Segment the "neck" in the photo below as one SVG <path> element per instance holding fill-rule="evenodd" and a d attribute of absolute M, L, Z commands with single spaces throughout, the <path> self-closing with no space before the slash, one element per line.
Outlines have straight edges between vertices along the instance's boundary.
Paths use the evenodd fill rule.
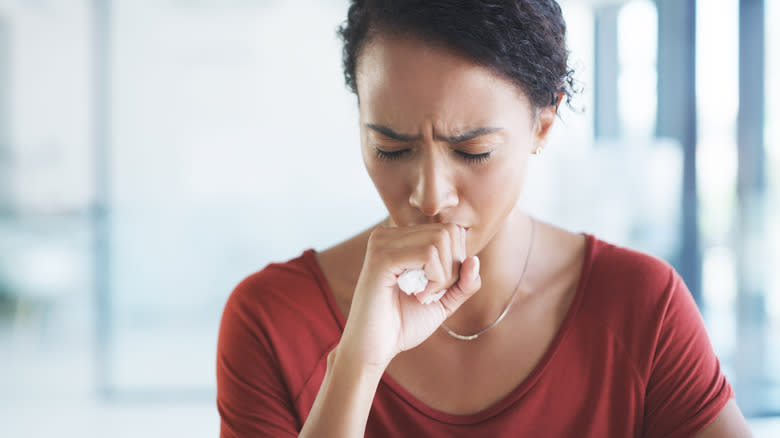
<path fill-rule="evenodd" d="M 533 267 L 534 254 L 537 250 L 536 243 L 529 256 L 529 246 L 531 242 L 531 218 L 516 207 L 494 236 L 474 236 L 490 240 L 476 255 L 480 258 L 482 285 L 480 290 L 460 307 L 446 322 L 447 327 L 460 334 L 467 335 L 478 332 L 493 323 L 508 305 L 518 287 L 524 265 L 529 258 L 526 275 L 520 284 L 518 293 L 515 297 L 515 304 L 523 299 L 523 295 L 528 295 L 529 274 Z M 467 248 L 468 255 L 474 255 L 470 248 Z"/>

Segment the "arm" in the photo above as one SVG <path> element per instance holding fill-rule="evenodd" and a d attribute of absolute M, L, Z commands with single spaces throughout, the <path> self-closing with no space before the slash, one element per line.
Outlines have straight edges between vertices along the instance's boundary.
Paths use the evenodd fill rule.
<path fill-rule="evenodd" d="M 415 347 L 429 337 L 456 309 L 479 289 L 481 284 L 478 259 L 465 256 L 465 232 L 450 224 L 445 231 L 440 224 L 398 229 L 375 230 L 369 241 L 366 258 L 355 291 L 344 330 L 338 345 L 328 356 L 326 372 L 315 400 L 299 436 L 304 437 L 363 437 L 372 403 L 381 377 L 389 363 L 398 353 Z M 396 284 L 398 276 L 407 268 L 418 268 L 426 266 L 426 276 L 432 279 L 421 294 L 413 296 L 403 293 Z M 447 291 L 439 300 L 424 304 L 425 297 L 437 292 L 445 287 Z M 454 263 L 455 258 L 466 261 Z"/>
<path fill-rule="evenodd" d="M 644 436 L 680 438 L 694 436 L 707 438 L 730 437 L 750 437 L 750 432 L 735 402 L 733 390 L 720 369 L 720 365 L 708 337 L 702 317 L 687 287 L 677 273 L 672 270 L 666 290 L 655 312 L 659 320 L 658 329 L 646 395 Z"/>
<path fill-rule="evenodd" d="M 467 299 L 481 286 L 477 258 L 469 257 L 463 262 L 453 262 L 465 258 L 465 232 L 452 225 L 431 224 L 409 228 L 384 230 L 373 245 L 370 240 L 365 262 L 353 297 L 346 324 L 338 345 L 328 354 L 325 374 L 309 413 L 296 411 L 294 398 L 283 377 L 284 369 L 266 332 L 273 324 L 262 323 L 272 319 L 254 298 L 257 287 L 242 283 L 230 297 L 224 311 L 219 337 L 217 360 L 218 406 L 221 418 L 221 437 L 226 438 L 271 436 L 278 437 L 360 437 L 364 435 L 370 409 L 382 374 L 395 355 L 420 344 Z M 425 274 L 432 279 L 423 293 L 413 296 L 402 293 L 396 284 L 397 276 L 406 269 L 421 267 L 431 270 Z M 425 298 L 444 288 L 448 291 L 439 301 L 423 304 Z M 292 343 L 296 334 L 290 333 Z"/>
<path fill-rule="evenodd" d="M 724 407 L 720 413 L 712 423 L 694 437 L 698 438 L 748 438 L 753 436 L 744 418 L 735 401 L 732 398 Z"/>
<path fill-rule="evenodd" d="M 255 312 L 251 298 L 253 288 L 245 281 L 232 293 L 224 309 L 218 337 L 216 372 L 217 382 L 217 406 L 220 416 L 220 438 L 263 437 L 296 437 L 299 425 L 293 405 L 293 401 L 281 377 L 277 361 L 267 338 L 253 320 Z"/>
<path fill-rule="evenodd" d="M 338 346 L 328 354 L 326 373 L 308 417 L 299 437 L 363 437 L 369 412 L 378 384 L 384 371 L 382 368 L 361 365 L 360 362 L 340 352 Z"/>
<path fill-rule="evenodd" d="M 344 354 L 344 342 L 328 353 L 326 371 L 316 398 L 302 429 L 295 409 L 293 399 L 281 375 L 279 364 L 272 347 L 263 330 L 251 322 L 258 311 L 257 304 L 246 298 L 252 295 L 252 289 L 242 284 L 230 297 L 223 313 L 219 337 L 217 357 L 217 383 L 218 391 L 217 404 L 221 419 L 221 438 L 266 437 L 363 437 L 369 411 L 380 379 L 385 367 L 360 366 L 361 361 L 353 355 Z"/>

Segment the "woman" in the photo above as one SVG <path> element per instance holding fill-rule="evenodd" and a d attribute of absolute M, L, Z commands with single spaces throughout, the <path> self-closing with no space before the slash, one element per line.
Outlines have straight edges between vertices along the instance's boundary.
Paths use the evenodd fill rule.
<path fill-rule="evenodd" d="M 553 0 L 477 1 L 406 1 L 354 0 L 343 28 L 345 79 L 359 100 L 362 155 L 368 172 L 389 212 L 386 220 L 321 253 L 309 249 L 296 259 L 272 264 L 244 280 L 233 292 L 224 310 L 218 349 L 218 406 L 222 419 L 222 436 L 387 437 L 461 436 L 467 437 L 750 436 L 711 346 L 699 313 L 683 281 L 667 263 L 647 255 L 608 244 L 588 234 L 575 234 L 535 219 L 517 207 L 530 155 L 541 155 L 561 101 L 572 94 L 561 9 Z M 398 277 L 421 268 L 428 281 L 421 293 L 408 294 L 398 288 Z"/>

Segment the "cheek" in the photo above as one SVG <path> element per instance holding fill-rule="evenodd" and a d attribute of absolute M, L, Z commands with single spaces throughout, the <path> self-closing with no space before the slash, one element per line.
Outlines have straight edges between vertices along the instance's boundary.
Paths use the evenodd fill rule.
<path fill-rule="evenodd" d="M 406 188 L 405 178 L 396 169 L 383 163 L 379 162 L 371 157 L 365 160 L 365 167 L 376 189 L 384 201 L 389 204 L 393 204 L 403 199 Z"/>
<path fill-rule="evenodd" d="M 468 197 L 477 213 L 499 214 L 512 209 L 521 194 L 526 172 L 526 163 L 522 162 L 512 165 L 501 163 L 501 165 L 487 171 L 478 178 L 478 182 L 467 187 Z"/>

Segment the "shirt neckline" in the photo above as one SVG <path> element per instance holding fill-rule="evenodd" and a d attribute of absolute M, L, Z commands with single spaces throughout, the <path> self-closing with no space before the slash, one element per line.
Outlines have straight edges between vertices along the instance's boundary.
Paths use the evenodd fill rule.
<path fill-rule="evenodd" d="M 586 240 L 585 254 L 575 294 L 563 320 L 553 339 L 542 357 L 525 379 L 504 397 L 492 405 L 476 413 L 461 415 L 447 413 L 429 406 L 408 391 L 385 371 L 380 381 L 380 385 L 384 385 L 396 395 L 402 401 L 426 416 L 443 423 L 458 425 L 475 424 L 486 420 L 499 414 L 516 402 L 538 381 L 556 353 L 575 317 L 582 301 L 595 255 L 596 239 L 594 235 L 587 233 L 582 233 Z M 303 252 L 303 257 L 313 273 L 337 323 L 342 334 L 346 321 L 339 307 L 315 256 L 316 250 L 309 248 Z"/>

